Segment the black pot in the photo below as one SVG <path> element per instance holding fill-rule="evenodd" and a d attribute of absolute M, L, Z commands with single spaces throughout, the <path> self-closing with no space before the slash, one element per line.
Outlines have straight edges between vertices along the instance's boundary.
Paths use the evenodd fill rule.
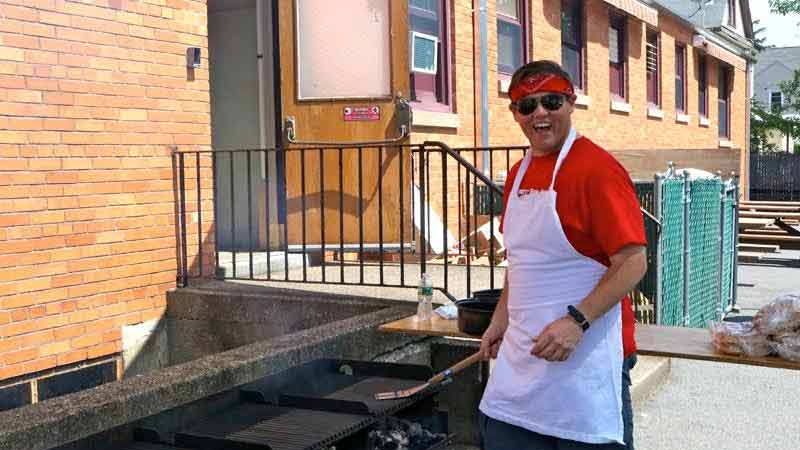
<path fill-rule="evenodd" d="M 502 288 L 498 288 L 494 289 L 490 289 L 475 291 L 473 292 L 472 297 L 476 300 L 491 302 L 495 303 L 499 301 L 500 296 L 502 292 Z"/>
<path fill-rule="evenodd" d="M 458 327 L 461 332 L 472 335 L 481 336 L 489 326 L 493 314 L 497 303 L 496 301 L 486 301 L 470 298 L 457 301 L 455 303 L 458 310 Z"/>

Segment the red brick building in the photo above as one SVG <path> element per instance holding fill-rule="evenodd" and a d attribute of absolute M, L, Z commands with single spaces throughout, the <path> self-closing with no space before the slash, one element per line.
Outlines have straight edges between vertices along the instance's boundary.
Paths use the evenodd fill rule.
<path fill-rule="evenodd" d="M 365 135 L 390 136 L 385 119 L 325 136 L 327 129 L 344 130 L 340 122 L 326 128 L 321 110 L 330 106 L 338 117 L 344 103 L 302 101 L 307 87 L 294 73 L 304 73 L 303 58 L 293 59 L 301 42 L 294 32 L 294 4 L 313 11 L 330 3 L 317 1 L 193 0 L 0 0 L 0 383 L 26 382 L 50 372 L 119 358 L 124 350 L 134 350 L 165 310 L 165 291 L 175 286 L 176 260 L 172 151 L 247 146 L 275 147 L 282 142 L 284 119 L 291 115 L 317 121 L 298 121 L 297 132 L 304 136 L 346 140 Z M 575 127 L 618 155 L 634 172 L 651 174 L 671 159 L 737 169 L 745 176 L 748 67 L 746 38 L 751 36 L 747 2 L 731 2 L 742 20 L 725 32 L 740 33 L 745 43 L 738 47 L 654 1 L 622 0 L 488 0 L 411 0 L 407 3 L 388 1 L 380 10 L 364 12 L 386 28 L 385 79 L 375 93 L 348 102 L 391 109 L 397 97 L 414 96 L 411 141 L 440 140 L 453 146 L 516 145 L 523 142 L 507 111 L 507 82 L 514 65 L 537 58 L 571 62 L 581 93 Z M 437 70 L 420 70 L 409 80 L 409 30 L 436 37 L 441 44 Z M 187 67 L 187 50 L 200 49 L 199 67 Z M 211 169 L 200 172 L 204 189 L 211 189 Z M 129 339 L 124 339 L 127 330 L 146 330 Z M 242 117 L 225 111 L 231 102 Z M 203 233 L 213 231 L 213 221 L 207 220 Z M 243 125 L 248 116 L 260 119 Z M 120 374 L 129 361 L 119 363 Z"/>

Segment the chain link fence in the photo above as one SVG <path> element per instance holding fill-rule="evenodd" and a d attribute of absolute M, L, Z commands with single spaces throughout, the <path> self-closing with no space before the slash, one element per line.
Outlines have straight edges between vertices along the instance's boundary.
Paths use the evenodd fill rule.
<path fill-rule="evenodd" d="M 708 321 L 721 319 L 726 312 L 735 305 L 736 291 L 736 251 L 738 219 L 737 211 L 738 187 L 736 179 L 723 180 L 719 177 L 709 178 L 694 178 L 684 171 L 676 171 L 672 167 L 668 172 L 656 176 L 653 191 L 653 213 L 660 226 L 653 244 L 648 234 L 648 246 L 649 259 L 655 259 L 655 265 L 648 270 L 648 275 L 655 277 L 655 291 L 652 302 L 655 318 L 646 322 L 672 326 L 705 327 Z M 640 290 L 647 290 L 648 284 L 640 282 Z"/>

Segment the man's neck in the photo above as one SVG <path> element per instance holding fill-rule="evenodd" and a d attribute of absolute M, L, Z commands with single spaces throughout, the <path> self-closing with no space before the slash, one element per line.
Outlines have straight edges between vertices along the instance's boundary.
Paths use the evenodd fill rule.
<path fill-rule="evenodd" d="M 544 149 L 536 148 L 531 145 L 532 156 L 537 157 L 543 157 L 555 154 L 560 153 L 562 147 L 568 136 L 566 136 L 561 140 L 560 140 L 558 144 L 551 148 Z"/>
<path fill-rule="evenodd" d="M 537 149 L 533 147 L 531 147 L 532 156 L 535 157 L 543 157 L 554 154 L 559 153 L 561 146 L 558 147 L 544 150 L 545 149 Z"/>

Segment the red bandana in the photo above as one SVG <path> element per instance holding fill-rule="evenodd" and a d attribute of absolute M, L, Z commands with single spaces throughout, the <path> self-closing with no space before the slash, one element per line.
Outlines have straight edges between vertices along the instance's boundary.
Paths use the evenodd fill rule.
<path fill-rule="evenodd" d="M 535 76 L 527 77 L 520 81 L 510 88 L 509 95 L 512 103 L 524 97 L 541 92 L 546 92 L 561 93 L 571 97 L 574 93 L 574 89 L 571 83 L 566 79 L 554 74 L 540 74 Z"/>

